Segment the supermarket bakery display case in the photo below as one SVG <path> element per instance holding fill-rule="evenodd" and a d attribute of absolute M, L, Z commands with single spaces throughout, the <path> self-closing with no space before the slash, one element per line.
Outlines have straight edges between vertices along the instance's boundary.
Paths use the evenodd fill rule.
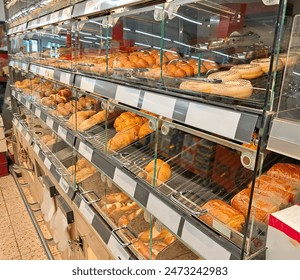
<path fill-rule="evenodd" d="M 69 240 L 68 246 L 76 244 L 80 253 L 70 258 L 94 259 L 263 259 L 265 255 L 268 220 L 270 214 L 299 202 L 297 183 L 280 182 L 272 171 L 277 168 L 276 164 L 292 164 L 296 170 L 299 162 L 274 148 L 272 135 L 276 122 L 287 122 L 297 127 L 297 78 L 298 47 L 297 42 L 298 16 L 294 16 L 294 1 L 198 1 L 184 0 L 162 1 L 67 1 L 60 6 L 54 1 L 48 1 L 14 18 L 13 1 L 7 3 L 11 87 L 16 129 L 25 123 L 20 118 L 24 109 L 32 121 L 26 124 L 26 131 L 19 129 L 17 142 L 26 143 L 28 152 L 39 158 L 39 169 L 44 170 L 37 177 L 48 176 L 61 196 L 67 201 L 74 214 L 74 234 Z M 44 188 L 36 188 L 37 197 L 42 201 Z M 22 53 L 18 52 L 22 45 L 27 50 Z"/>

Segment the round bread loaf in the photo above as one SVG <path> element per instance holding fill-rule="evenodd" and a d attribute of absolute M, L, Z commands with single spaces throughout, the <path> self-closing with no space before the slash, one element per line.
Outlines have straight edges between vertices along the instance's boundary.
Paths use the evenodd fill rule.
<path fill-rule="evenodd" d="M 261 66 L 258 64 L 238 64 L 240 65 L 236 65 L 230 68 L 230 71 L 238 71 L 240 74 L 242 79 L 254 79 L 259 77 L 263 75 L 263 71 Z"/>
<path fill-rule="evenodd" d="M 208 76 L 209 79 L 219 79 L 223 81 L 221 82 L 224 82 L 232 80 L 240 79 L 241 77 L 241 75 L 239 71 L 231 70 L 233 71 L 222 71 L 213 73 L 209 75 Z"/>
<path fill-rule="evenodd" d="M 262 70 L 264 73 L 268 73 L 269 72 L 270 64 L 270 58 L 264 58 L 260 59 L 256 59 L 251 61 L 250 64 L 259 64 L 261 66 Z M 283 69 L 283 61 L 282 63 L 281 59 L 278 59 L 277 69 L 278 71 Z M 272 72 L 275 71 L 276 64 L 274 60 Z"/>

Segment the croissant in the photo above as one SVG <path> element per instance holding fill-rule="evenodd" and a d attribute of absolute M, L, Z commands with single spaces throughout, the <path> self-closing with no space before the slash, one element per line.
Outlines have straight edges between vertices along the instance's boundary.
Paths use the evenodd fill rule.
<path fill-rule="evenodd" d="M 148 121 L 144 123 L 141 127 L 139 131 L 138 138 L 139 136 L 139 140 L 140 139 L 153 132 L 153 131 L 149 126 L 149 121 Z"/>
<path fill-rule="evenodd" d="M 160 159 L 156 159 L 156 179 L 155 186 L 159 186 L 160 184 L 165 182 L 170 178 L 171 174 L 171 169 L 168 163 L 167 163 Z M 147 174 L 146 180 L 151 184 L 153 183 L 154 171 L 154 160 L 153 160 L 145 167 L 145 172 L 146 170 Z"/>
<path fill-rule="evenodd" d="M 95 114 L 86 120 L 81 123 L 78 127 L 78 130 L 83 131 L 85 131 L 96 125 L 105 121 L 106 117 L 106 110 L 103 110 Z"/>
<path fill-rule="evenodd" d="M 115 151 L 127 146 L 137 140 L 138 140 L 138 134 L 141 126 L 137 125 L 133 127 L 132 127 L 127 130 L 119 131 L 121 132 L 116 133 L 114 137 L 108 141 L 107 145 L 108 149 L 113 150 Z"/>
<path fill-rule="evenodd" d="M 94 110 L 88 110 L 86 111 L 80 111 L 75 113 L 71 116 L 69 120 L 69 124 L 73 127 L 76 127 L 76 122 L 78 126 L 85 120 L 90 117 L 97 112 L 93 111 Z"/>
<path fill-rule="evenodd" d="M 133 126 L 138 125 L 144 125 L 142 124 L 146 121 L 143 120 L 145 119 L 139 116 L 134 113 L 130 112 L 123 112 L 123 113 L 119 115 L 116 119 L 114 123 L 114 128 L 115 128 L 117 132 L 119 132 L 125 129 L 127 129 Z"/>

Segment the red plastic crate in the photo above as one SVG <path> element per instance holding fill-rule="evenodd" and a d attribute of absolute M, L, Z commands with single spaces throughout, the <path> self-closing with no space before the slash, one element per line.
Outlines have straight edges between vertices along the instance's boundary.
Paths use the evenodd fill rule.
<path fill-rule="evenodd" d="M 0 177 L 7 176 L 9 174 L 8 169 L 7 162 L 3 163 L 0 163 Z"/>

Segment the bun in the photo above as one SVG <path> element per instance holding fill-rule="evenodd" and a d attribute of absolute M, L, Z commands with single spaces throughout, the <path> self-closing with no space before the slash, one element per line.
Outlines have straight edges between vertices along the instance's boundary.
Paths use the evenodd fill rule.
<path fill-rule="evenodd" d="M 258 64 L 239 64 L 241 65 L 237 65 L 230 68 L 230 71 L 236 71 L 240 73 L 242 79 L 254 79 L 259 77 L 263 75 L 263 71 L 261 66 Z"/>
<path fill-rule="evenodd" d="M 150 258 L 150 248 L 146 245 L 140 240 L 137 238 L 135 238 L 131 240 L 132 244 L 137 251 L 145 258 L 143 259 L 149 260 Z M 151 256 L 152 256 L 151 258 L 153 261 L 156 257 L 156 255 L 152 253 Z"/>
<path fill-rule="evenodd" d="M 171 169 L 168 163 L 167 163 L 160 159 L 156 159 L 156 172 L 155 176 L 156 180 L 154 184 L 156 186 L 158 186 L 163 183 L 167 181 L 171 176 Z M 145 168 L 145 170 L 147 175 L 146 179 L 151 185 L 153 184 L 154 172 L 154 160 L 152 160 Z"/>
<path fill-rule="evenodd" d="M 138 234 L 138 237 L 141 241 L 146 242 L 150 242 L 150 232 L 151 234 L 152 240 L 159 240 L 163 239 L 167 236 L 168 232 L 164 227 L 161 232 L 158 232 L 155 226 L 154 227 L 153 226 L 151 231 L 150 228 L 147 230 Z"/>
<path fill-rule="evenodd" d="M 245 218 L 242 213 L 232 207 L 225 202 L 221 200 L 211 200 L 207 202 L 200 208 L 203 210 L 208 210 L 208 213 L 201 216 L 199 218 L 206 223 L 212 227 L 214 218 L 216 218 L 225 224 L 229 226 L 237 231 L 241 232 L 244 224 L 245 222 Z"/>
<path fill-rule="evenodd" d="M 108 194 L 102 197 L 100 203 L 102 205 L 117 203 L 125 203 L 129 201 L 130 199 L 127 195 L 121 192 L 117 193 Z"/>
<path fill-rule="evenodd" d="M 297 164 L 283 163 L 277 163 L 271 167 L 267 172 L 267 175 L 272 177 L 289 180 L 291 182 L 299 182 L 300 178 L 300 166 L 296 165 Z"/>

